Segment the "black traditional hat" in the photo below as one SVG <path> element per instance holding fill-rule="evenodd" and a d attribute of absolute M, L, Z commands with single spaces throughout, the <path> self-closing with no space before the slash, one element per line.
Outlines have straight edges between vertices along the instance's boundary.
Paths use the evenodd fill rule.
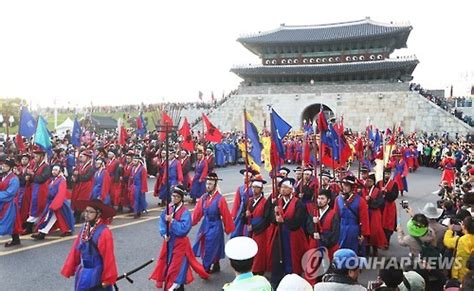
<path fill-rule="evenodd" d="M 221 179 L 219 179 L 216 173 L 211 172 L 211 174 L 210 172 L 206 178 L 206 180 L 221 181 L 223 180 Z"/>
<path fill-rule="evenodd" d="M 116 210 L 112 207 L 103 203 L 101 200 L 97 199 L 92 199 L 94 200 L 80 200 L 76 201 L 76 205 L 77 209 L 84 211 L 88 205 L 89 206 L 97 210 L 100 210 L 102 219 L 103 218 L 109 218 L 115 216 L 116 212 Z"/>
<path fill-rule="evenodd" d="M 174 185 L 172 192 L 173 193 L 179 194 L 181 197 L 182 198 L 189 193 L 186 192 L 186 191 L 185 187 L 183 185 L 179 184 L 175 186 Z"/>
<path fill-rule="evenodd" d="M 347 176 L 343 178 L 341 182 L 347 184 L 353 185 L 356 184 L 356 178 L 353 176 Z"/>
<path fill-rule="evenodd" d="M 278 186 L 281 187 L 283 186 L 281 185 L 285 185 L 288 186 L 293 187 L 296 181 L 295 179 L 286 177 L 284 178 L 279 182 Z"/>

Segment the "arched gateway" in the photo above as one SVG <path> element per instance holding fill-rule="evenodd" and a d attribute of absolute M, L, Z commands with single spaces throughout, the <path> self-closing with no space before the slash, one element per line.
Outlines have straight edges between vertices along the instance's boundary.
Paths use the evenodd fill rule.
<path fill-rule="evenodd" d="M 304 109 L 301 115 L 301 126 L 303 127 L 304 123 L 310 121 L 315 121 L 317 117 L 317 115 L 321 110 L 321 105 L 322 107 L 322 111 L 324 112 L 326 119 L 329 119 L 335 116 L 334 112 L 331 108 L 324 104 L 316 103 L 318 104 L 313 104 L 309 106 Z"/>

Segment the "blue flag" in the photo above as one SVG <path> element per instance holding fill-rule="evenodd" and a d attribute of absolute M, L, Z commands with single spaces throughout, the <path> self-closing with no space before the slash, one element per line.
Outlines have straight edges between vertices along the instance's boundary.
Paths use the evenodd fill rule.
<path fill-rule="evenodd" d="M 329 129 L 331 137 L 332 142 L 331 144 L 333 156 L 335 161 L 339 161 L 340 159 L 340 155 L 342 147 L 341 146 L 341 140 L 338 134 L 332 124 L 329 124 Z"/>
<path fill-rule="evenodd" d="M 45 120 L 40 116 L 39 115 L 36 130 L 34 138 L 34 143 L 40 147 L 46 152 L 50 155 L 52 154 L 52 145 L 49 132 L 47 128 L 47 124 Z"/>
<path fill-rule="evenodd" d="M 282 157 L 284 156 L 284 148 L 282 142 L 282 141 L 285 136 L 290 130 L 292 128 L 290 124 L 289 124 L 278 115 L 272 108 L 270 115 L 271 123 L 271 132 L 272 138 L 275 143 L 278 152 L 281 158 Z"/>
<path fill-rule="evenodd" d="M 263 146 L 260 142 L 258 131 L 256 127 L 251 118 L 250 114 L 246 113 L 245 120 L 246 131 L 246 135 L 251 144 L 251 149 L 249 153 L 250 155 L 256 163 L 260 165 L 262 164 L 261 155 L 262 150 Z"/>
<path fill-rule="evenodd" d="M 22 107 L 21 109 L 20 118 L 19 130 L 19 134 L 27 138 L 28 138 L 32 137 L 35 133 L 36 129 L 36 121 L 26 107 Z"/>
<path fill-rule="evenodd" d="M 80 124 L 79 123 L 77 119 L 77 117 L 75 117 L 74 122 L 72 133 L 71 141 L 72 145 L 77 146 L 77 147 L 81 145 L 81 141 L 80 141 L 82 133 Z"/>

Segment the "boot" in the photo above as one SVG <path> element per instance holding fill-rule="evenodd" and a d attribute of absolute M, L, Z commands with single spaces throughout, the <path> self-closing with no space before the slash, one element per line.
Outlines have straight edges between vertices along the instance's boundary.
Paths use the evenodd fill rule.
<path fill-rule="evenodd" d="M 21 244 L 20 239 L 18 234 L 13 234 L 12 236 L 12 240 L 9 242 L 7 242 L 4 244 L 5 248 L 11 247 L 16 245 L 20 245 Z"/>
<path fill-rule="evenodd" d="M 184 288 L 184 284 L 180 285 L 177 289 L 174 290 L 179 291 L 184 291 L 185 289 Z"/>
<path fill-rule="evenodd" d="M 374 246 L 373 249 L 373 255 L 374 257 L 378 257 L 378 248 Z"/>
<path fill-rule="evenodd" d="M 39 232 L 37 233 L 32 235 L 31 237 L 35 239 L 33 240 L 44 240 L 44 239 L 46 235 L 43 233 Z"/>
<path fill-rule="evenodd" d="M 121 205 L 119 205 L 117 211 L 119 213 L 123 213 L 123 206 Z"/>
<path fill-rule="evenodd" d="M 32 234 L 33 232 L 34 223 L 28 222 L 26 222 L 25 225 L 25 229 L 23 233 L 23 234 L 27 235 L 28 234 Z"/>
<path fill-rule="evenodd" d="M 219 262 L 217 262 L 213 264 L 212 263 L 210 272 L 211 274 L 214 273 L 220 272 L 220 266 Z"/>
<path fill-rule="evenodd" d="M 366 252 L 365 256 L 368 257 L 370 256 L 370 246 L 366 246 Z"/>

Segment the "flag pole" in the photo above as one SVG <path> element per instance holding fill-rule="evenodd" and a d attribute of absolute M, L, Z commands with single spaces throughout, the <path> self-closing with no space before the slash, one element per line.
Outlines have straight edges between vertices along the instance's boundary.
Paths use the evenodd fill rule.
<path fill-rule="evenodd" d="M 244 115 L 244 143 L 245 149 L 244 147 L 245 153 L 245 174 L 244 178 L 245 188 L 246 201 L 248 204 L 249 198 L 249 183 L 248 172 L 249 168 L 248 161 L 248 154 L 249 156 L 248 149 L 248 139 L 247 118 L 247 114 L 245 106 L 243 111 Z M 245 215 L 246 208 L 247 210 L 247 205 L 244 205 L 243 210 Z"/>
<path fill-rule="evenodd" d="M 272 176 L 273 193 L 272 194 L 272 204 L 274 212 L 278 212 L 274 210 L 279 210 L 277 201 L 278 194 L 276 193 L 277 191 L 276 178 L 276 173 L 277 161 L 274 161 L 272 168 L 273 175 Z M 281 224 L 277 222 L 278 240 L 278 244 L 279 264 L 283 264 L 282 242 L 282 229 Z M 270 111 L 270 120 L 271 124 L 270 129 L 271 135 L 270 135 L 272 138 L 273 134 L 274 123 L 273 121 L 272 114 Z M 274 155 L 270 152 L 271 159 L 273 158 L 274 160 Z M 270 151 L 272 151 L 272 146 L 271 148 L 270 146 Z M 276 150 L 275 146 L 274 148 L 273 146 L 273 150 Z M 273 143 L 276 141 L 272 141 Z"/>

